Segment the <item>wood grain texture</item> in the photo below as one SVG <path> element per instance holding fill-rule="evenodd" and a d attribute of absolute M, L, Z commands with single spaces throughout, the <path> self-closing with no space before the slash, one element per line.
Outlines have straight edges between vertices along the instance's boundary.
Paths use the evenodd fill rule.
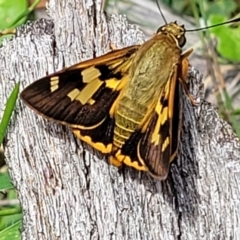
<path fill-rule="evenodd" d="M 189 71 L 190 90 L 199 104 L 193 108 L 187 96 L 184 97 L 184 122 L 179 157 L 171 166 L 169 178 L 163 182 L 155 181 L 146 174 L 127 168 L 119 170 L 107 163 L 105 159 L 75 138 L 69 129 L 44 120 L 30 110 L 19 100 L 6 139 L 5 152 L 10 174 L 17 191 L 24 213 L 22 239 L 155 239 L 240 239 L 240 187 L 239 169 L 240 143 L 229 125 L 220 118 L 214 108 L 203 100 L 202 76 L 192 67 Z M 0 107 L 1 111 L 15 83 L 21 81 L 22 88 L 37 79 L 64 67 L 109 51 L 109 42 L 113 43 L 118 47 L 128 46 L 143 41 L 146 37 L 133 25 L 129 25 L 124 16 L 113 16 L 106 19 L 102 12 L 100 0 L 94 4 L 89 0 L 50 0 L 48 9 L 52 21 L 40 20 L 18 29 L 18 36 L 9 42 L 5 42 L 0 51 Z"/>

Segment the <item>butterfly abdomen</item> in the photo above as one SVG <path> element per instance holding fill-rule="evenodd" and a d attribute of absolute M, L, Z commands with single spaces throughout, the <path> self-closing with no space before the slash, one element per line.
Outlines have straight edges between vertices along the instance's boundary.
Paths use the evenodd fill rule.
<path fill-rule="evenodd" d="M 114 145 L 119 148 L 123 147 L 122 146 L 131 135 L 140 125 L 146 113 L 147 109 L 146 107 L 141 105 L 136 102 L 133 101 L 126 96 L 124 96 L 119 103 L 117 109 L 115 113 L 115 118 L 114 139 Z"/>

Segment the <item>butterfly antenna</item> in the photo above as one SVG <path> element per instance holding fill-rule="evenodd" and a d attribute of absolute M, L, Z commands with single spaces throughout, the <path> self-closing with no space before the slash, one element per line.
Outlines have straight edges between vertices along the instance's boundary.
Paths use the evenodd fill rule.
<path fill-rule="evenodd" d="M 158 0 L 156 0 L 156 3 L 160 13 L 165 23 L 166 25 L 167 23 L 167 22 L 164 16 L 162 11 Z"/>
<path fill-rule="evenodd" d="M 239 22 L 240 21 L 240 17 L 235 19 L 234 19 L 221 23 L 210 26 L 202 27 L 203 28 L 192 29 L 186 30 L 186 32 L 190 32 L 203 30 L 208 29 L 219 26 L 232 23 L 237 22 Z"/>

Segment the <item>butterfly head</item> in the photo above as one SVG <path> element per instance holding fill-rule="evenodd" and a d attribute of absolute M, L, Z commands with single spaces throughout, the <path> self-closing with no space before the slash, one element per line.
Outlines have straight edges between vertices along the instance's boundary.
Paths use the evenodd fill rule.
<path fill-rule="evenodd" d="M 176 21 L 168 24 L 166 24 L 162 26 L 157 30 L 157 34 L 169 34 L 173 35 L 176 40 L 177 40 L 179 47 L 183 47 L 184 46 L 186 42 L 185 33 L 186 31 L 184 25 L 178 25 Z"/>

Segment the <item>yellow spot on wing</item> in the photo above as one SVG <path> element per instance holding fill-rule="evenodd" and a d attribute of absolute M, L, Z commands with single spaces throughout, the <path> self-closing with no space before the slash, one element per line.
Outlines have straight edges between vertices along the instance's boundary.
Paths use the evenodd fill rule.
<path fill-rule="evenodd" d="M 165 107 L 162 112 L 160 116 L 160 122 L 162 126 L 169 118 L 168 113 L 168 107 Z"/>
<path fill-rule="evenodd" d="M 156 112 L 158 116 L 157 122 L 154 129 L 152 136 L 152 140 L 151 143 L 155 143 L 153 144 L 158 145 L 160 141 L 160 133 L 159 135 L 160 128 L 162 124 L 162 116 L 165 120 L 164 114 L 165 114 L 164 112 L 166 112 L 165 109 L 167 110 L 167 108 L 164 109 L 162 114 L 161 112 L 162 110 L 162 106 L 159 101 L 158 101 L 157 105 L 155 109 Z M 163 117 L 162 115 L 163 114 Z"/>
<path fill-rule="evenodd" d="M 69 92 L 67 96 L 71 99 L 71 101 L 75 100 L 78 95 L 80 92 L 78 89 L 76 89 L 72 90 L 71 92 Z"/>
<path fill-rule="evenodd" d="M 100 87 L 103 83 L 103 82 L 98 79 L 95 79 L 95 80 L 87 84 L 80 93 L 77 97 L 76 100 L 80 101 L 83 105 L 87 103 L 92 97 L 95 93 Z"/>
<path fill-rule="evenodd" d="M 162 146 L 162 150 L 161 148 L 162 152 L 164 152 L 167 147 L 169 146 L 170 142 L 169 141 L 169 137 L 167 137 L 163 143 Z"/>
<path fill-rule="evenodd" d="M 159 116 L 160 114 L 162 109 L 162 105 L 158 102 L 156 106 L 155 110 L 158 114 Z"/>
<path fill-rule="evenodd" d="M 59 77 L 57 76 L 53 76 L 55 77 L 50 78 L 50 82 L 51 88 L 50 86 L 51 92 L 53 92 L 58 89 L 59 85 L 58 87 L 59 81 Z"/>
<path fill-rule="evenodd" d="M 98 78 L 100 75 L 101 77 L 101 72 L 97 69 L 94 67 L 90 67 L 85 69 L 81 72 L 81 74 L 83 78 L 83 83 L 89 83 L 94 80 Z"/>
<path fill-rule="evenodd" d="M 88 102 L 91 106 L 92 105 L 96 102 L 95 100 L 91 98 L 91 100 L 90 98 Z"/>
<path fill-rule="evenodd" d="M 117 89 L 117 88 L 120 83 L 120 81 L 114 78 L 110 79 L 105 81 L 106 85 L 106 87 L 110 88 L 114 90 Z"/>
<path fill-rule="evenodd" d="M 79 101 L 82 105 L 86 104 L 88 102 L 91 104 L 93 104 L 94 99 L 93 101 L 92 97 L 95 93 L 100 87 L 103 83 L 103 82 L 98 79 L 95 79 L 95 80 L 87 84 L 82 90 L 82 91 L 76 88 L 69 92 L 67 96 L 71 99 L 71 101 L 75 100 Z"/>
<path fill-rule="evenodd" d="M 160 132 L 161 127 L 167 120 L 168 122 L 168 107 L 165 107 L 160 115 L 158 112 L 158 117 L 157 122 L 155 126 L 154 131 L 152 135 L 152 143 L 155 143 L 153 144 L 158 145 L 160 142 L 161 135 Z"/>
<path fill-rule="evenodd" d="M 152 141 L 150 141 L 156 145 L 158 145 L 160 143 L 161 139 L 161 134 L 159 134 L 161 129 L 161 127 L 167 120 L 168 122 L 169 116 L 169 106 L 165 106 L 164 109 L 162 104 L 159 99 L 155 108 L 155 112 L 156 112 L 158 116 L 157 123 L 156 123 L 154 131 L 152 135 Z M 169 93 L 169 83 L 168 83 L 165 87 L 166 90 L 164 94 L 164 97 L 167 97 Z M 161 98 L 163 96 L 160 96 L 160 100 Z M 169 82 L 171 81 L 167 81 Z"/>
<path fill-rule="evenodd" d="M 121 90 L 126 84 L 129 79 L 129 76 L 127 75 L 125 76 L 124 76 L 120 79 L 113 78 L 105 81 L 106 87 L 110 88 L 117 91 Z"/>

